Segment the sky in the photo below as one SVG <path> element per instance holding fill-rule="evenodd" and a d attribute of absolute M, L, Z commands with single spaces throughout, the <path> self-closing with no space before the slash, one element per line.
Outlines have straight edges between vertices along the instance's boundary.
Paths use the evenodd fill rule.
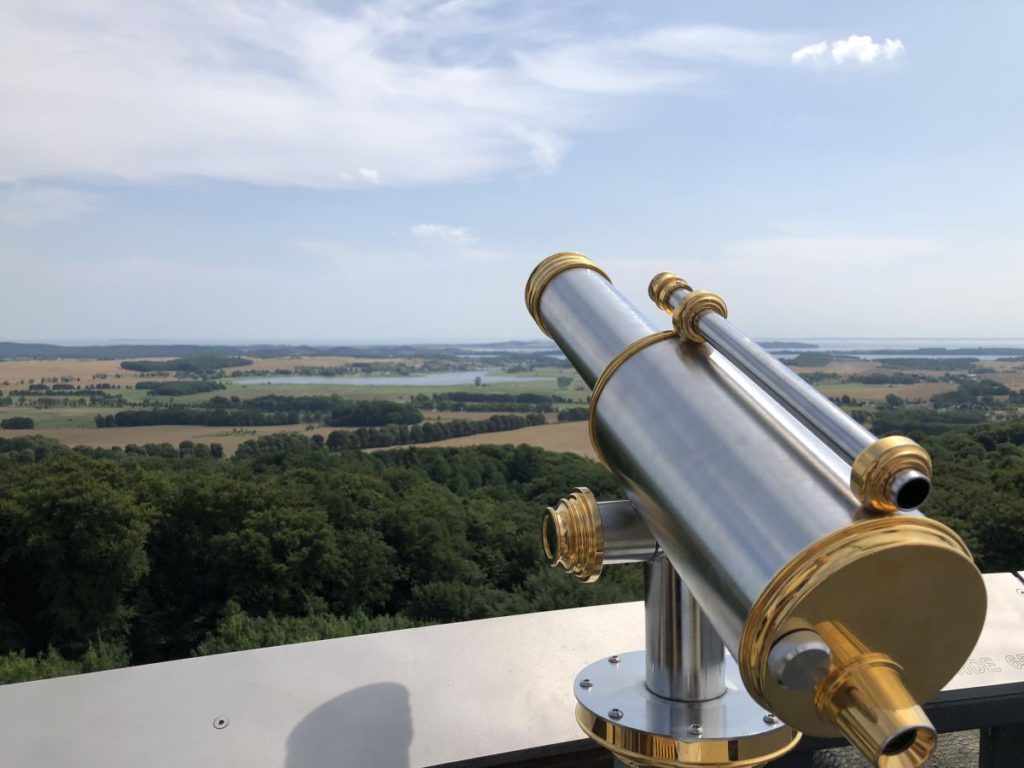
<path fill-rule="evenodd" d="M 629 298 L 655 318 L 645 287 L 654 274 L 667 269 L 725 297 L 734 323 L 757 338 L 860 337 L 1024 337 L 1024 87 L 1024 4 L 1013 2 L 496 2 L 481 0 L 376 3 L 179 0 L 5 0 L 0 5 L 0 340 L 459 341 L 541 338 L 523 304 L 524 281 L 538 261 L 555 251 L 580 250 L 599 263 Z"/>

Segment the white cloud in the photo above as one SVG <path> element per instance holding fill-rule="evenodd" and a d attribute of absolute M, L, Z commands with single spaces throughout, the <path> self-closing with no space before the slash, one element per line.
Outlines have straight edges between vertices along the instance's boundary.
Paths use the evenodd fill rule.
<path fill-rule="evenodd" d="M 851 35 L 847 38 L 835 41 L 830 45 L 824 41 L 802 47 L 792 53 L 790 58 L 795 63 L 822 61 L 830 52 L 832 61 L 838 65 L 848 62 L 856 62 L 862 64 L 871 64 L 880 59 L 891 60 L 905 51 L 905 47 L 901 40 L 887 38 L 881 43 L 875 43 L 870 35 Z"/>
<path fill-rule="evenodd" d="M 827 42 L 823 41 L 818 43 L 805 46 L 792 53 L 791 58 L 792 61 L 798 63 L 803 61 L 816 59 L 826 54 L 829 50 L 829 46 Z"/>
<path fill-rule="evenodd" d="M 376 185 L 380 183 L 380 175 L 376 170 L 367 168 L 360 168 L 358 172 L 358 177 L 370 185 Z"/>
<path fill-rule="evenodd" d="M 567 25 L 558 5 L 521 7 L 482 2 L 435 3 L 401 0 L 335 10 L 304 0 L 238 0 L 226 4 L 171 0 L 162 3 L 5 0 L 0 6 L 4 43 L 0 48 L 0 182 L 48 178 L 90 178 L 144 181 L 193 175 L 265 184 L 318 186 L 403 185 L 473 179 L 510 169 L 555 167 L 575 134 L 603 123 L 599 116 L 613 112 L 608 96 L 675 89 L 696 81 L 721 60 L 758 64 L 786 61 L 787 38 L 738 28 L 706 26 L 649 29 L 612 36 L 603 29 Z"/>
<path fill-rule="evenodd" d="M 78 191 L 58 187 L 33 185 L 14 185 L 0 191 L 0 223 L 18 225 L 32 225 L 45 222 L 67 220 L 75 218 L 91 209 L 92 205 L 91 197 Z"/>
<path fill-rule="evenodd" d="M 467 244 L 472 243 L 474 239 L 465 228 L 440 224 L 422 223 L 410 227 L 411 233 L 417 238 L 423 240 L 436 240 L 459 244 Z"/>
<path fill-rule="evenodd" d="M 638 47 L 668 57 L 684 59 L 716 59 L 729 60 L 751 64 L 770 64 L 784 61 L 788 47 L 793 42 L 790 35 L 761 32 L 733 27 L 709 25 L 669 28 L 655 31 L 642 36 L 637 42 Z"/>

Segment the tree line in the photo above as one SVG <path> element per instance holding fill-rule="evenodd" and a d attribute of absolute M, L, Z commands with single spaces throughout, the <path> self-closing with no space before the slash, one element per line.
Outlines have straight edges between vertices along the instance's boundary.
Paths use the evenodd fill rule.
<path fill-rule="evenodd" d="M 245 357 L 220 354 L 198 354 L 167 360 L 125 360 L 120 363 L 120 367 L 125 370 L 148 373 L 159 372 L 180 372 L 196 374 L 209 373 L 225 368 L 251 365 L 253 360 Z"/>
<path fill-rule="evenodd" d="M 270 396 L 251 400 L 217 397 L 198 405 L 174 404 L 166 407 L 138 408 L 95 417 L 96 427 L 126 427 L 164 425 L 190 425 L 244 427 L 289 425 L 311 421 L 322 422 L 328 426 L 379 426 L 391 424 L 415 424 L 422 421 L 423 414 L 411 404 L 380 400 L 345 400 L 339 397 L 299 397 Z M 321 408 L 330 408 L 325 413 Z"/>
<path fill-rule="evenodd" d="M 484 420 L 455 420 L 444 422 L 427 422 L 411 426 L 401 425 L 333 431 L 328 435 L 326 446 L 333 451 L 356 450 L 435 442 L 456 437 L 495 432 L 515 430 L 531 426 L 538 426 L 546 423 L 545 415 L 533 413 L 525 416 L 506 414 L 495 414 Z"/>

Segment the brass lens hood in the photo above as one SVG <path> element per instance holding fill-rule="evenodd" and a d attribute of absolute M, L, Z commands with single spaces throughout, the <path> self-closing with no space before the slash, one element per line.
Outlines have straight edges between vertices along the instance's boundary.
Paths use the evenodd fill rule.
<path fill-rule="evenodd" d="M 532 272 L 527 282 L 525 292 L 525 299 L 528 310 L 538 326 L 547 336 L 551 337 L 551 332 L 545 325 L 540 314 L 540 304 L 543 293 L 552 279 L 566 270 L 577 268 L 584 268 L 595 272 L 611 283 L 607 274 L 591 260 L 579 252 L 560 252 L 546 258 L 539 263 Z"/>

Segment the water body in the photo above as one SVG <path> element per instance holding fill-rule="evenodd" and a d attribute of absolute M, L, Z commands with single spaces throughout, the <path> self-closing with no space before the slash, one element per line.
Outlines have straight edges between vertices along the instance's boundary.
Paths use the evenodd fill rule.
<path fill-rule="evenodd" d="M 1003 357 L 1024 356 L 1024 339 L 1018 338 L 822 338 L 802 338 L 789 340 L 770 339 L 780 345 L 788 341 L 815 345 L 814 348 L 802 349 L 798 352 L 831 352 L 861 359 L 881 359 L 908 357 L 947 359 L 970 357 L 982 360 L 992 360 Z M 798 351 L 781 351 L 785 347 L 779 346 L 780 353 L 770 350 L 779 359 L 793 359 Z M 999 350 L 991 353 L 984 352 L 985 348 Z M 1007 351 L 1014 348 L 1020 352 Z"/>
<path fill-rule="evenodd" d="M 342 386 L 403 386 L 410 387 L 474 385 L 476 377 L 480 376 L 484 384 L 541 381 L 551 381 L 554 377 L 524 377 L 496 374 L 483 370 L 475 371 L 454 371 L 405 376 L 312 376 L 308 375 L 251 377 L 239 377 L 231 380 L 245 386 L 269 384 L 284 384 Z"/>

